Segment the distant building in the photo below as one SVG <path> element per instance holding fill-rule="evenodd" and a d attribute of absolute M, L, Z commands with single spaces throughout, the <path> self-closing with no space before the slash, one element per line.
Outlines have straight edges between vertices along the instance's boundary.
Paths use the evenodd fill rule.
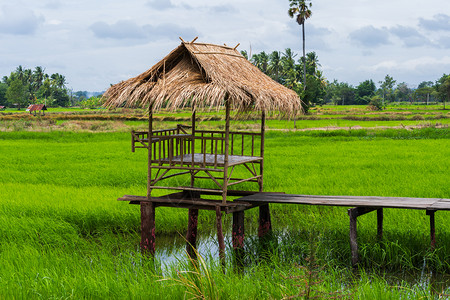
<path fill-rule="evenodd" d="M 31 115 L 34 112 L 35 117 L 38 111 L 39 115 L 41 111 L 43 116 L 44 115 L 45 115 L 44 111 L 48 109 L 47 108 L 46 105 L 42 104 L 32 104 L 31 106 L 30 104 L 26 110 L 27 111 L 29 111 Z"/>

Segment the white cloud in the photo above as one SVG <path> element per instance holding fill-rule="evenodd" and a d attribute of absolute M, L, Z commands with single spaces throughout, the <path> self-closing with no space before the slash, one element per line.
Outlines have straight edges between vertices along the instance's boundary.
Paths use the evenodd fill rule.
<path fill-rule="evenodd" d="M 38 28 L 44 21 L 44 17 L 38 16 L 30 9 L 29 9 L 15 5 L 5 5 L 1 7 L 0 14 L 0 33 L 15 35 L 31 35 L 35 33 Z"/>
<path fill-rule="evenodd" d="M 390 44 L 389 38 L 389 34 L 386 29 L 380 29 L 370 25 L 371 26 L 366 26 L 351 32 L 350 32 L 349 36 L 350 40 L 359 45 L 365 47 L 378 47 L 384 45 Z"/>
<path fill-rule="evenodd" d="M 406 47 L 415 47 L 431 45 L 431 44 L 430 40 L 423 35 L 415 28 L 414 27 L 397 25 L 398 26 L 393 27 L 389 29 L 390 33 L 391 33 L 401 40 Z"/>
<path fill-rule="evenodd" d="M 363 67 L 360 69 L 369 72 L 391 72 L 393 71 L 412 72 L 425 69 L 431 69 L 436 66 L 445 65 L 450 66 L 450 56 L 446 56 L 438 58 L 429 56 L 420 57 L 406 60 L 389 60 L 383 61 L 371 66 Z"/>
<path fill-rule="evenodd" d="M 88 27 L 92 30 L 96 37 L 104 39 L 131 40 L 157 40 L 165 38 L 175 39 L 179 36 L 191 37 L 197 35 L 196 30 L 190 27 L 181 27 L 177 25 L 168 23 L 164 24 L 155 25 L 146 24 L 141 26 L 130 20 L 120 20 L 113 24 L 108 24 L 105 22 L 97 22 Z"/>
<path fill-rule="evenodd" d="M 96 37 L 100 38 L 123 39 L 141 39 L 145 38 L 145 34 L 142 26 L 138 26 L 135 22 L 127 20 L 120 20 L 113 24 L 108 24 L 102 21 L 93 23 L 89 28 L 92 30 Z"/>
<path fill-rule="evenodd" d="M 175 5 L 169 0 L 151 0 L 153 1 L 148 1 L 147 4 L 150 7 L 156 10 L 165 10 L 175 8 Z"/>
<path fill-rule="evenodd" d="M 449 15 L 441 14 L 436 14 L 438 15 L 434 15 L 432 19 L 428 19 L 420 18 L 419 23 L 419 25 L 430 31 L 450 31 L 450 17 Z"/>

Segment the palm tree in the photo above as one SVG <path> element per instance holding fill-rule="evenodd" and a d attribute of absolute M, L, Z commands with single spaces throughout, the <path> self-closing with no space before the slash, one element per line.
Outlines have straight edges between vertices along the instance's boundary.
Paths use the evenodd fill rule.
<path fill-rule="evenodd" d="M 298 24 L 302 26 L 303 53 L 303 61 L 306 61 L 305 46 L 305 35 L 304 24 L 306 20 L 311 17 L 312 13 L 309 8 L 313 5 L 310 1 L 304 0 L 290 0 L 290 8 L 288 11 L 289 16 L 292 18 L 296 15 L 296 20 Z M 303 89 L 306 90 L 306 63 L 303 66 Z"/>
<path fill-rule="evenodd" d="M 33 79 L 35 87 L 34 87 L 36 91 L 42 86 L 44 79 L 44 69 L 40 66 L 36 66 L 34 71 L 33 72 Z"/>
<path fill-rule="evenodd" d="M 281 60 L 280 53 L 277 51 L 273 51 L 269 56 L 269 69 L 268 69 L 271 75 L 271 76 L 275 81 L 280 82 L 279 78 L 279 74 L 281 69 Z"/>
<path fill-rule="evenodd" d="M 20 64 L 16 69 L 17 78 L 23 82 L 24 75 L 24 71 L 22 66 Z"/>
<path fill-rule="evenodd" d="M 284 81 L 283 83 L 288 87 L 292 89 L 295 86 L 298 79 L 297 65 L 295 63 L 295 57 L 298 55 L 293 53 L 293 52 L 290 48 L 286 48 L 284 53 L 282 53 L 281 63 L 283 70 L 283 77 Z"/>
<path fill-rule="evenodd" d="M 54 86 L 60 89 L 62 89 L 64 88 L 66 83 L 67 83 L 64 75 L 58 74 L 60 73 L 54 73 L 56 74 L 52 74 L 50 78 L 51 78 Z"/>
<path fill-rule="evenodd" d="M 307 53 L 306 62 L 310 70 L 308 70 L 308 74 L 316 76 L 317 68 L 318 66 L 322 66 L 321 65 L 319 62 L 318 57 L 314 51 L 312 52 Z"/>

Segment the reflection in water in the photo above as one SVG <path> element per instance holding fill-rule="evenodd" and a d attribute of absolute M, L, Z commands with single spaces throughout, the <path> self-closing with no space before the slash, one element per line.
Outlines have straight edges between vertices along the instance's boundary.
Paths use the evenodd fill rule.
<path fill-rule="evenodd" d="M 186 245 L 186 241 L 185 237 L 179 234 L 174 235 L 169 235 L 157 236 L 155 259 L 159 262 L 163 273 L 172 267 L 178 265 L 180 261 L 187 261 Z M 202 257 L 208 262 L 212 260 L 218 261 L 219 255 L 219 251 L 217 237 L 213 231 L 208 233 L 199 233 L 197 237 L 197 250 Z M 231 249 L 231 238 L 225 236 L 226 254 L 228 254 Z"/>
<path fill-rule="evenodd" d="M 384 278 L 389 285 L 394 286 L 400 286 L 402 282 L 406 282 L 412 286 L 417 286 L 425 290 L 429 287 L 433 291 L 440 293 L 450 288 L 450 274 L 437 274 L 428 267 L 425 258 L 420 271 L 415 272 L 411 271 L 403 272 L 382 272 L 384 271 L 373 272 L 365 270 L 366 274 Z M 157 236 L 155 259 L 157 261 L 163 276 L 167 276 L 170 270 L 179 266 L 187 262 L 186 243 L 185 237 L 179 234 L 173 235 L 161 235 Z M 207 263 L 212 262 L 219 264 L 219 251 L 218 247 L 217 236 L 214 231 L 209 232 L 199 232 L 197 238 L 197 250 Z M 253 258 L 258 257 L 258 240 L 256 233 L 252 229 L 253 233 L 246 235 L 246 252 L 251 258 L 246 260 L 247 266 L 252 265 L 251 261 L 255 261 Z M 289 231 L 283 230 L 276 233 L 274 237 L 276 242 L 280 247 L 274 246 L 279 249 L 278 255 L 284 256 L 281 250 L 283 244 L 293 243 L 292 239 L 293 237 Z M 227 260 L 227 264 L 231 262 L 232 244 L 230 233 L 225 233 L 225 240 Z M 361 275 L 357 272 L 353 274 L 357 278 Z"/>

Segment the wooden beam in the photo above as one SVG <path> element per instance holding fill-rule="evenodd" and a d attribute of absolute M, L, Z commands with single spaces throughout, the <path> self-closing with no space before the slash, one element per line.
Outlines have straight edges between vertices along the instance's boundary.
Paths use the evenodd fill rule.
<path fill-rule="evenodd" d="M 186 240 L 187 242 L 186 246 L 186 250 L 188 254 L 191 258 L 196 259 L 196 253 L 194 249 L 196 249 L 197 232 L 198 218 L 198 209 L 189 209 L 188 218 L 188 228 L 186 236 Z"/>
<path fill-rule="evenodd" d="M 155 233 L 155 207 L 153 203 L 149 202 L 140 202 L 141 218 L 141 238 L 140 247 L 142 252 L 147 254 L 154 255 L 155 251 L 155 242 L 156 238 Z"/>

